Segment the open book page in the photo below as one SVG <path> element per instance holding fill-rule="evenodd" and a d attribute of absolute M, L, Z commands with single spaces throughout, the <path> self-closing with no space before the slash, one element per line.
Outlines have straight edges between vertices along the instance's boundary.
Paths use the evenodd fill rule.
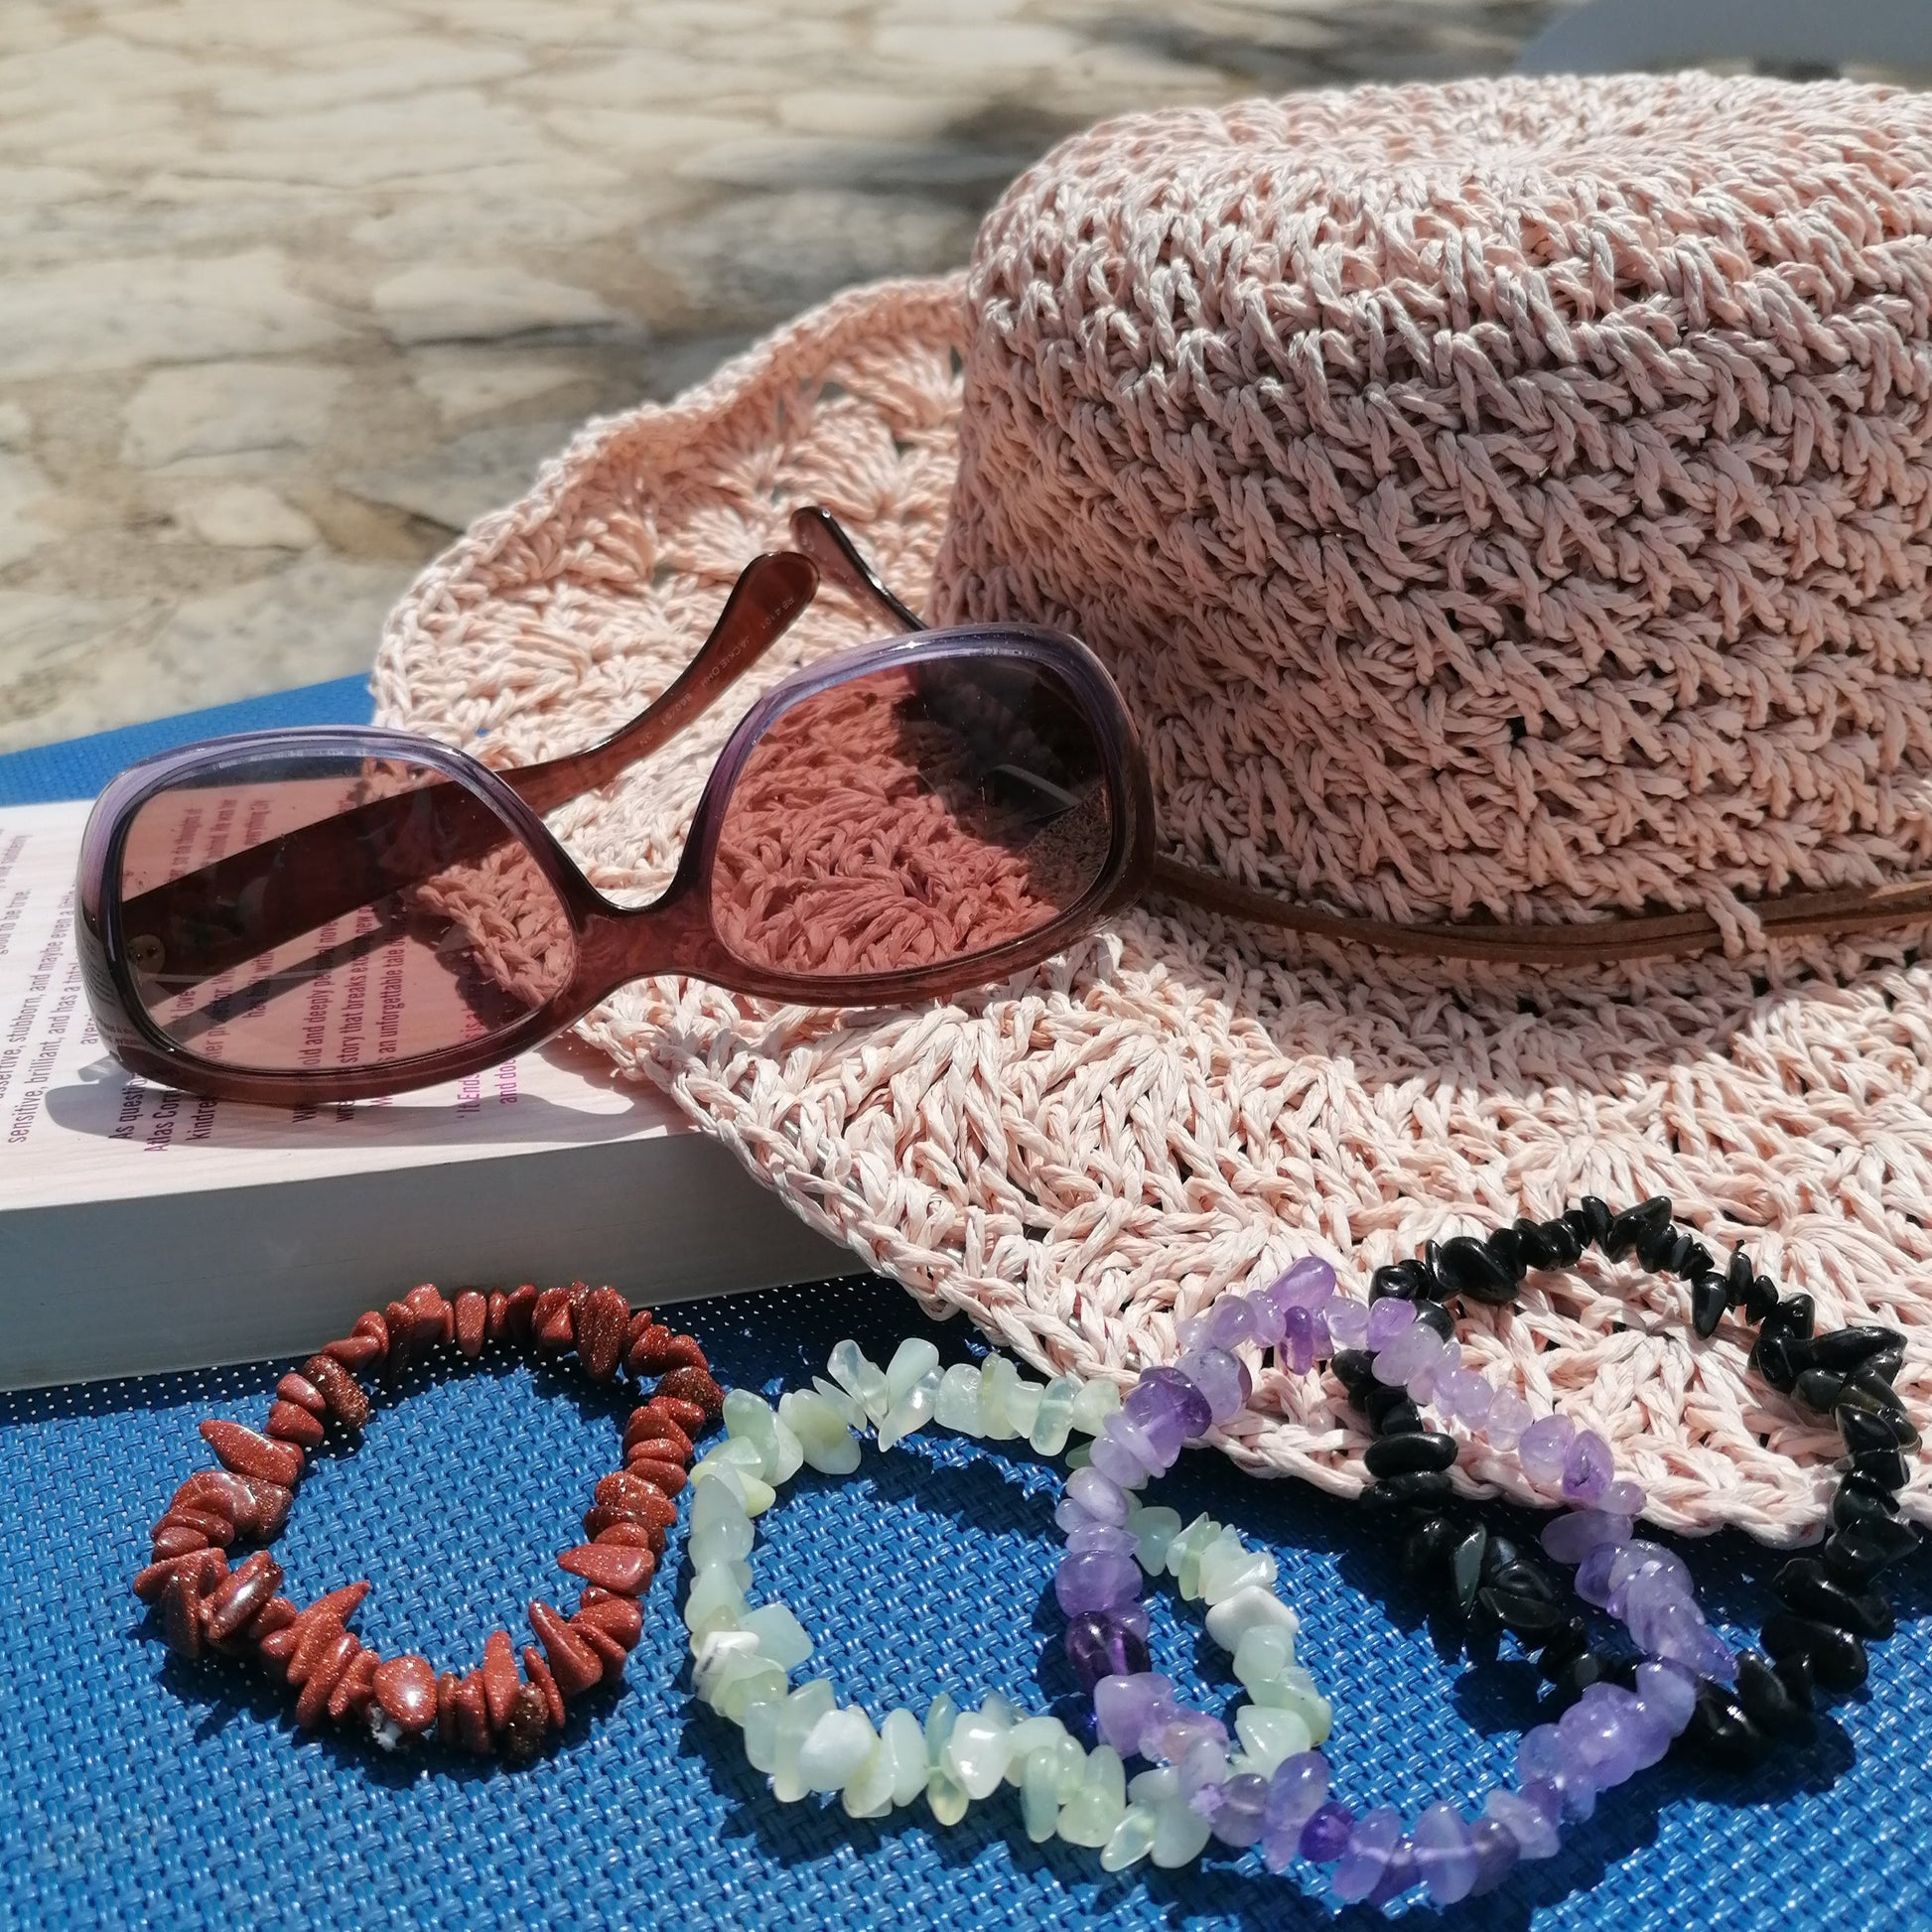
<path fill-rule="evenodd" d="M 695 1132 L 669 1101 L 653 1090 L 623 1083 L 604 1058 L 567 1037 L 463 1082 L 397 1096 L 292 1111 L 198 1099 L 153 1086 L 108 1060 L 89 1020 L 73 942 L 74 873 L 87 804 L 66 803 L 0 809 L 0 1206 L 39 1206 L 365 1173 Z M 353 1064 L 379 1053 L 384 1018 L 400 1001 L 451 997 L 434 957 L 398 945 L 347 946 L 340 969 L 302 989 L 303 1019 L 321 1064 Z M 196 836 L 218 838 L 212 819 Z"/>

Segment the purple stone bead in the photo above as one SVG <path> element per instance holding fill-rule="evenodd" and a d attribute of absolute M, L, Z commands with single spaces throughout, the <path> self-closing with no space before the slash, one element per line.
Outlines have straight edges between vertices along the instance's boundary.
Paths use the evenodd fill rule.
<path fill-rule="evenodd" d="M 1374 1302 L 1369 1307 L 1366 1333 L 1366 1347 L 1378 1353 L 1415 1325 L 1417 1312 L 1413 1302 L 1391 1297 Z M 1371 1812 L 1368 1817 L 1380 1817 L 1380 1812 Z"/>
<path fill-rule="evenodd" d="M 1402 1835 L 1400 1816 L 1390 1807 L 1377 1807 L 1357 1818 L 1351 1830 L 1345 1853 L 1337 1863 L 1330 1881 L 1336 1896 L 1345 1902 L 1365 1900 L 1376 1887 Z"/>
<path fill-rule="evenodd" d="M 1213 1836 L 1222 1844 L 1237 1850 L 1243 1850 L 1259 1841 L 1263 1833 L 1268 1784 L 1260 1775 L 1244 1773 L 1228 1778 L 1221 1788 L 1222 1803 L 1212 1819 Z"/>
<path fill-rule="evenodd" d="M 1097 1469 L 1124 1488 L 1137 1489 L 1148 1481 L 1149 1471 L 1123 1443 L 1104 1431 L 1095 1441 L 1090 1454 L 1090 1466 Z M 1109 1426 L 1117 1419 L 1111 1415 L 1107 1420 Z"/>
<path fill-rule="evenodd" d="M 1624 1783 L 1637 1769 L 1635 1740 L 1617 1706 L 1610 1700 L 1587 1696 L 1561 1716 L 1557 1726 L 1562 1749 L 1580 1765 L 1599 1792 Z M 1592 1692 L 1612 1688 L 1598 1684 L 1588 1687 Z"/>
<path fill-rule="evenodd" d="M 1137 1546 L 1134 1538 L 1127 1530 L 1109 1525 L 1089 1522 L 1069 1531 L 1066 1538 L 1066 1553 L 1072 1554 L 1100 1553 L 1133 1556 Z"/>
<path fill-rule="evenodd" d="M 1547 1779 L 1533 1779 L 1521 1786 L 1522 1796 L 1533 1804 L 1553 1829 L 1560 1829 L 1565 1811 L 1563 1795 L 1556 1783 Z"/>
<path fill-rule="evenodd" d="M 1690 1594 L 1693 1588 L 1693 1580 L 1687 1566 L 1672 1552 L 1652 1542 L 1639 1539 L 1626 1544 L 1610 1573 L 1609 1580 L 1612 1590 L 1619 1590 L 1633 1578 L 1647 1569 L 1666 1574 L 1677 1579 L 1681 1593 Z"/>
<path fill-rule="evenodd" d="M 1407 1836 L 1401 1836 L 1389 1856 L 1381 1877 L 1365 1902 L 1372 1907 L 1378 1907 L 1408 1891 L 1420 1882 L 1421 1874 L 1413 1844 Z"/>
<path fill-rule="evenodd" d="M 1265 1292 L 1247 1298 L 1254 1324 L 1254 1340 L 1263 1347 L 1277 1347 L 1283 1342 L 1287 1310 L 1270 1299 Z"/>
<path fill-rule="evenodd" d="M 1351 1299 L 1338 1298 L 1327 1311 L 1327 1320 L 1332 1340 L 1337 1349 L 1360 1348 L 1366 1340 L 1368 1310 L 1364 1305 Z"/>
<path fill-rule="evenodd" d="M 1597 1501 L 1597 1507 L 1610 1513 L 1630 1516 L 1634 1519 L 1642 1515 L 1647 1502 L 1647 1495 L 1642 1485 L 1628 1478 L 1619 1478 L 1609 1484 Z"/>
<path fill-rule="evenodd" d="M 1302 1832 L 1299 1847 L 1301 1856 L 1312 1863 L 1332 1864 L 1347 1852 L 1355 1817 L 1348 1806 L 1329 1800 L 1322 1804 L 1310 1818 Z"/>
<path fill-rule="evenodd" d="M 1177 1367 L 1207 1400 L 1213 1423 L 1226 1422 L 1239 1413 L 1246 1403 L 1252 1390 L 1251 1378 L 1245 1365 L 1223 1349 L 1209 1348 L 1184 1356 Z"/>
<path fill-rule="evenodd" d="M 1667 1663 L 1645 1662 L 1636 1669 L 1636 1692 L 1645 1709 L 1667 1726 L 1673 1736 L 1680 1734 L 1688 1725 L 1695 1709 L 1698 1687 L 1696 1679 L 1676 1666 Z"/>
<path fill-rule="evenodd" d="M 1496 1786 L 1485 1795 L 1484 1815 L 1504 1825 L 1516 1842 L 1520 1857 L 1527 1862 L 1553 1857 L 1559 1848 L 1559 1834 L 1535 1803 L 1518 1792 Z"/>
<path fill-rule="evenodd" d="M 1619 1713 L 1635 1753 L 1634 1768 L 1639 1771 L 1655 1765 L 1666 1755 L 1676 1734 L 1664 1715 L 1647 1706 L 1638 1695 L 1616 1686 L 1620 1692 Z"/>
<path fill-rule="evenodd" d="M 1140 1753 L 1152 1761 L 1178 1764 L 1190 1751 L 1203 1742 L 1212 1744 L 1225 1756 L 1228 1739 L 1227 1726 L 1209 1714 L 1171 1704 L 1157 1709 L 1144 1728 L 1139 1743 Z"/>
<path fill-rule="evenodd" d="M 1454 1367 L 1437 1376 L 1435 1396 L 1437 1402 L 1472 1431 L 1480 1429 L 1487 1420 L 1493 1398 L 1493 1392 L 1487 1380 L 1479 1371 L 1464 1367 Z"/>
<path fill-rule="evenodd" d="M 1142 1573 L 1134 1558 L 1097 1553 L 1082 1553 L 1064 1557 L 1055 1572 L 1054 1588 L 1059 1605 L 1069 1617 L 1085 1611 L 1106 1611 L 1117 1603 L 1138 1597 Z"/>
<path fill-rule="evenodd" d="M 1335 1271 L 1327 1262 L 1317 1257 L 1310 1256 L 1301 1259 L 1263 1293 L 1264 1297 L 1284 1309 L 1300 1307 L 1318 1313 L 1333 1298 L 1336 1285 Z"/>
<path fill-rule="evenodd" d="M 1329 1782 L 1329 1770 L 1324 1756 L 1319 1751 L 1310 1750 L 1291 1755 L 1277 1767 L 1270 1781 L 1266 1820 L 1269 1831 L 1291 1831 L 1297 1835 L 1326 1800 Z"/>
<path fill-rule="evenodd" d="M 1125 1491 L 1102 1473 L 1089 1467 L 1076 1470 L 1068 1477 L 1064 1492 L 1096 1522 L 1117 1528 L 1125 1525 L 1128 1515 L 1128 1497 Z"/>
<path fill-rule="evenodd" d="M 1558 1515 L 1546 1525 L 1540 1537 L 1542 1547 L 1555 1561 L 1570 1566 L 1577 1566 L 1595 1549 L 1606 1544 L 1619 1548 L 1629 1541 L 1633 1525 L 1629 1517 L 1613 1516 L 1596 1509 L 1581 1508 Z"/>
<path fill-rule="evenodd" d="M 1316 1358 L 1315 1340 L 1316 1320 L 1306 1309 L 1295 1307 L 1284 1311 L 1281 1351 L 1285 1366 L 1293 1373 L 1308 1373 Z"/>
<path fill-rule="evenodd" d="M 1203 1326 L 1203 1338 L 1208 1346 L 1229 1350 L 1258 1339 L 1254 1314 L 1246 1299 L 1240 1296 L 1224 1295 L 1208 1310 Z"/>
<path fill-rule="evenodd" d="M 1437 1335 L 1426 1328 L 1411 1327 L 1384 1345 L 1373 1357 L 1372 1373 L 1377 1381 L 1388 1387 L 1402 1387 L 1425 1365 L 1433 1365 L 1448 1352 Z M 1411 1304 L 1385 1301 L 1375 1305 L 1376 1310 L 1387 1307 L 1413 1308 Z"/>
<path fill-rule="evenodd" d="M 1524 1430 L 1530 1425 L 1532 1413 L 1527 1402 L 1510 1390 L 1493 1391 L 1489 1410 L 1483 1426 L 1486 1439 L 1493 1448 L 1505 1451 L 1518 1446 Z"/>
<path fill-rule="evenodd" d="M 1516 1761 L 1518 1784 L 1527 1791 L 1532 1783 L 1547 1783 L 1562 1795 L 1564 1815 L 1577 1820 L 1587 1819 L 1594 1811 L 1596 1788 L 1580 1759 L 1564 1741 L 1558 1725 L 1546 1725 L 1533 1727 L 1519 1742 Z"/>
<path fill-rule="evenodd" d="M 1083 1691 L 1091 1694 L 1101 1678 L 1147 1674 L 1151 1662 L 1145 1637 L 1132 1631 L 1117 1619 L 1100 1612 L 1085 1612 L 1070 1619 L 1064 1638 L 1065 1652 Z"/>
<path fill-rule="evenodd" d="M 1593 1430 L 1586 1429 L 1579 1432 L 1571 1443 L 1563 1464 L 1562 1492 L 1566 1499 L 1576 1504 L 1589 1506 L 1597 1504 L 1613 1481 L 1615 1473 L 1612 1451 L 1606 1441 Z"/>
<path fill-rule="evenodd" d="M 1561 1479 L 1567 1454 L 1575 1432 L 1567 1416 L 1553 1415 L 1533 1423 L 1523 1431 L 1517 1446 L 1518 1457 L 1525 1476 L 1539 1485 L 1554 1485 Z"/>
<path fill-rule="evenodd" d="M 1118 1604 L 1108 1613 L 1113 1622 L 1130 1631 L 1145 1643 L 1151 1639 L 1151 1616 L 1144 1602 L 1136 1600 L 1129 1603 Z"/>
<path fill-rule="evenodd" d="M 1201 1435 L 1210 1426 L 1211 1410 L 1206 1398 L 1188 1376 L 1173 1365 L 1161 1365 L 1144 1371 L 1137 1388 L 1150 1385 L 1169 1392 L 1185 1441 Z"/>
<path fill-rule="evenodd" d="M 1621 1547 L 1613 1544 L 1599 1544 L 1584 1557 L 1574 1578 L 1574 1587 L 1579 1597 L 1600 1609 L 1608 1604 L 1611 1592 L 1609 1578 L 1612 1567 L 1621 1553 Z"/>
<path fill-rule="evenodd" d="M 1174 1761 L 1181 1791 L 1197 1814 L 1211 1821 L 1214 1814 L 1213 1802 L 1198 1802 L 1206 1800 L 1218 1801 L 1220 1787 L 1227 1781 L 1229 1773 L 1225 1746 L 1207 1735 L 1196 1737 Z"/>
<path fill-rule="evenodd" d="M 1494 1890 L 1503 1882 L 1519 1861 L 1521 1854 L 1515 1837 L 1499 1819 L 1484 1817 L 1470 1827 L 1470 1844 L 1476 1860 L 1476 1874 L 1468 1895 L 1475 1896 Z"/>
<path fill-rule="evenodd" d="M 1167 1677 L 1153 1673 L 1108 1675 L 1097 1682 L 1092 1693 L 1099 1736 L 1125 1757 L 1138 1753 L 1140 1736 L 1150 1716 L 1173 1702 L 1173 1684 Z"/>
<path fill-rule="evenodd" d="M 1122 1417 L 1141 1433 L 1162 1469 L 1171 1465 L 1186 1439 L 1185 1412 L 1173 1386 L 1149 1371 L 1123 1403 Z"/>
<path fill-rule="evenodd" d="M 1478 1864 L 1469 1829 L 1456 1811 L 1446 1803 L 1428 1807 L 1418 1819 L 1413 1835 L 1414 1858 L 1434 1903 L 1452 1904 L 1469 1895 L 1477 1876 Z"/>

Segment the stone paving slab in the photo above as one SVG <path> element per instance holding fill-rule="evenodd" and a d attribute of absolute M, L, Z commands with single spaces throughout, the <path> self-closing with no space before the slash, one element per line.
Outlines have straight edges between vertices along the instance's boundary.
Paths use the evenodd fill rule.
<path fill-rule="evenodd" d="M 1561 0 L 183 0 L 90 5 L 21 0 L 0 8 L 0 750 L 365 668 L 384 609 L 458 527 L 514 494 L 584 416 L 683 388 L 765 328 L 852 281 L 963 262 L 979 215 L 1009 178 L 1060 135 L 1124 108 L 1352 82 L 1503 70 Z"/>

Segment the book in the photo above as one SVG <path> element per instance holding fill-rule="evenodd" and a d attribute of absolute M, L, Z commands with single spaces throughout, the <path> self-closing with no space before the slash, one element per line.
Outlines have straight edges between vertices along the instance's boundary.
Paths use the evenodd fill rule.
<path fill-rule="evenodd" d="M 87 1011 L 73 939 L 74 873 L 87 804 L 0 807 L 0 1389 L 204 1367 L 309 1351 L 421 1281 L 456 1288 L 583 1280 L 612 1283 L 642 1306 L 854 1273 L 854 1257 L 808 1228 L 658 1091 L 624 1081 L 607 1058 L 568 1035 L 464 1082 L 391 1097 L 290 1111 L 200 1099 L 141 1080 L 106 1057 Z M 348 994 L 332 1026 L 355 1025 L 361 1004 Z"/>

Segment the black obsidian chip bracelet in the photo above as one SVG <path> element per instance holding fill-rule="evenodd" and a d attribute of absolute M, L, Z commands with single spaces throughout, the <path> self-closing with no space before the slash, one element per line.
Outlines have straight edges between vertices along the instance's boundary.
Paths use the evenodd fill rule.
<path fill-rule="evenodd" d="M 1510 1306 L 1528 1272 L 1569 1269 L 1593 1245 L 1610 1261 L 1629 1259 L 1687 1282 L 1695 1332 L 1709 1338 L 1728 1309 L 1757 1329 L 1748 1367 L 1772 1387 L 1837 1423 L 1850 1461 L 1830 1502 L 1830 1532 L 1820 1549 L 1788 1560 L 1773 1586 L 1784 1605 L 1762 1627 L 1762 1654 L 1743 1654 L 1734 1687 L 1707 1681 L 1680 1741 L 1723 1763 L 1755 1764 L 1779 1744 L 1809 1737 L 1819 1694 L 1855 1691 L 1867 1676 L 1866 1642 L 1891 1635 L 1893 1612 L 1874 1580 L 1917 1546 L 1916 1533 L 1899 1519 L 1897 1494 L 1909 1477 L 1904 1454 L 1921 1440 L 1892 1384 L 1903 1362 L 1903 1335 L 1887 1326 L 1862 1325 L 1816 1334 L 1814 1301 L 1804 1294 L 1782 1296 L 1740 1246 L 1723 1267 L 1700 1236 L 1673 1223 L 1670 1199 L 1659 1195 L 1620 1212 L 1589 1195 L 1559 1217 L 1427 1244 L 1424 1255 L 1376 1270 L 1368 1299 L 1402 1298 L 1446 1341 L 1455 1337 L 1448 1301 Z M 1456 1439 L 1431 1430 L 1404 1389 L 1376 1382 L 1367 1350 L 1345 1348 L 1330 1365 L 1376 1439 L 1365 1459 L 1372 1479 L 1361 1503 L 1399 1533 L 1405 1567 L 1479 1631 L 1510 1630 L 1533 1653 L 1539 1673 L 1566 1703 L 1598 1679 L 1628 1682 L 1635 1660 L 1593 1643 L 1587 1620 L 1569 1607 L 1569 1582 L 1540 1556 L 1490 1532 L 1453 1494 L 1448 1471 L 1456 1458 Z"/>

